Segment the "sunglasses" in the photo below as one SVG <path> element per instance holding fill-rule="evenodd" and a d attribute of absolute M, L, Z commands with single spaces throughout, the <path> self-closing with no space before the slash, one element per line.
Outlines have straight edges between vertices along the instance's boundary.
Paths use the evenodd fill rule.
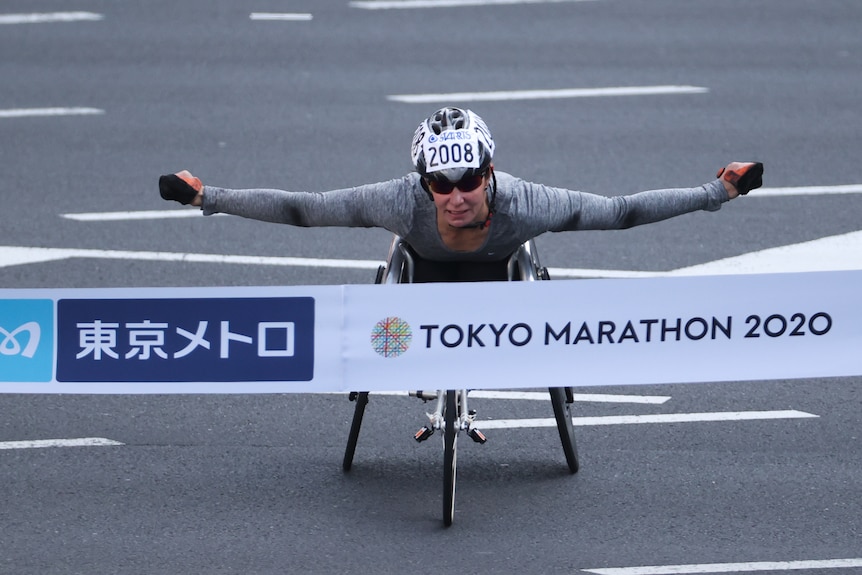
<path fill-rule="evenodd" d="M 488 172 L 486 171 L 479 174 L 466 177 L 454 183 L 444 180 L 436 180 L 426 179 L 428 187 L 432 192 L 441 195 L 447 195 L 453 192 L 456 187 L 463 192 L 469 192 L 474 190 L 480 186 Z"/>

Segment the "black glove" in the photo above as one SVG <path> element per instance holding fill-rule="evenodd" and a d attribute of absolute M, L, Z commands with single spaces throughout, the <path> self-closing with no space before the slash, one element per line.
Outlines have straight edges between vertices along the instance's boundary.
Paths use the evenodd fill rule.
<path fill-rule="evenodd" d="M 166 200 L 172 200 L 177 201 L 185 205 L 191 204 L 198 193 L 193 187 L 184 180 L 175 174 L 161 175 L 159 181 L 159 189 L 161 197 Z"/>
<path fill-rule="evenodd" d="M 717 177 L 721 178 L 730 183 L 735 187 L 740 195 L 745 195 L 750 191 L 758 188 L 762 186 L 763 164 L 759 162 L 748 162 L 740 165 L 731 170 L 722 167 L 718 172 Z"/>

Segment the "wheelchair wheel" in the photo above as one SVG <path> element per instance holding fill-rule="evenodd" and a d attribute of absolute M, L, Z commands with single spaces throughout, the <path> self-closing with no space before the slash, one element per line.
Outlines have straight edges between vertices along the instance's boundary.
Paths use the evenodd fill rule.
<path fill-rule="evenodd" d="M 572 475 L 577 472 L 579 468 L 578 457 L 571 411 L 572 402 L 568 396 L 568 390 L 571 388 L 549 388 L 554 413 L 567 464 Z"/>
<path fill-rule="evenodd" d="M 448 527 L 452 525 L 454 517 L 454 505 L 457 459 L 458 412 L 457 399 L 458 392 L 454 390 L 447 390 L 444 417 L 445 428 L 444 433 L 444 478 L 443 513 L 444 525 Z"/>
<path fill-rule="evenodd" d="M 351 468 L 365 409 L 368 403 L 368 392 L 350 392 L 349 399 L 356 402 L 353 417 L 343 460 L 343 470 L 348 472 Z M 386 265 L 380 265 L 377 270 L 374 282 L 377 286 L 382 283 L 386 270 Z"/>
<path fill-rule="evenodd" d="M 355 408 L 343 461 L 343 470 L 348 471 L 351 469 L 365 408 L 368 402 L 368 392 L 357 392 L 354 398 L 351 393 L 351 397 L 357 402 Z"/>

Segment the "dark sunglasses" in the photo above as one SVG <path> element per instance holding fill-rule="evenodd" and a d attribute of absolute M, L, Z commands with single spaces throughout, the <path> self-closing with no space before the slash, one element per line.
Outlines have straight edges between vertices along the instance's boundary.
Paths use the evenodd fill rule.
<path fill-rule="evenodd" d="M 428 187 L 432 192 L 441 195 L 447 195 L 453 192 L 456 187 L 463 192 L 469 192 L 474 190 L 480 186 L 488 172 L 486 171 L 479 174 L 466 177 L 454 183 L 444 180 L 436 180 L 426 179 Z"/>

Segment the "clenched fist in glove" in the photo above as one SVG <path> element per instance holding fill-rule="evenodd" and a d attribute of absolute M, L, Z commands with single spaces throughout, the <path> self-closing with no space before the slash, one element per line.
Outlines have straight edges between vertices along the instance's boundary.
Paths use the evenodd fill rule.
<path fill-rule="evenodd" d="M 159 189 L 161 197 L 166 200 L 174 200 L 186 205 L 200 206 L 202 199 L 202 191 L 203 187 L 200 179 L 193 176 L 190 172 L 184 170 L 174 174 L 162 175 L 159 179 Z"/>
<path fill-rule="evenodd" d="M 749 191 L 762 187 L 763 164 L 759 162 L 733 162 L 718 171 L 717 177 L 721 179 L 731 198 L 741 195 L 746 195 Z"/>

